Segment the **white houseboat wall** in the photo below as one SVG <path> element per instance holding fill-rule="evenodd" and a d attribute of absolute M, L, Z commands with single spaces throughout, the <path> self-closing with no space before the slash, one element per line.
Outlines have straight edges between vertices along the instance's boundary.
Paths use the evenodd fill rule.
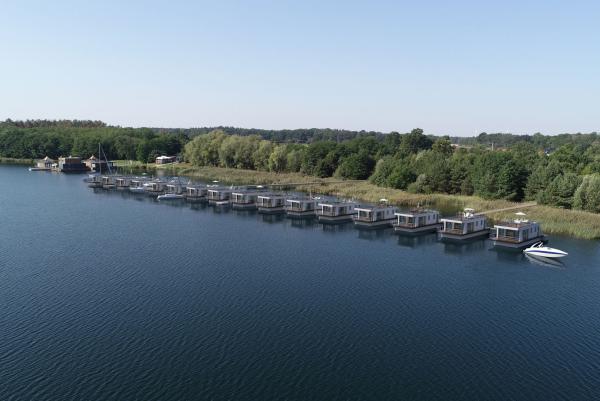
<path fill-rule="evenodd" d="M 183 184 L 179 182 L 172 182 L 166 185 L 166 193 L 170 194 L 183 195 L 186 191 L 186 186 Z"/>
<path fill-rule="evenodd" d="M 186 200 L 192 202 L 196 202 L 203 201 L 207 199 L 207 195 L 208 189 L 206 186 L 192 185 L 187 185 L 185 195 Z"/>
<path fill-rule="evenodd" d="M 257 196 L 257 205 L 259 213 L 269 213 L 273 214 L 278 213 L 285 213 L 285 196 L 276 194 L 264 194 Z"/>
<path fill-rule="evenodd" d="M 130 192 L 135 193 L 145 193 L 146 191 L 144 184 L 146 184 L 149 180 L 148 178 L 142 177 L 140 178 L 135 178 L 130 181 L 129 190 Z"/>
<path fill-rule="evenodd" d="M 116 177 L 112 175 L 105 175 L 107 176 L 102 176 L 102 188 L 107 189 L 112 189 L 116 188 Z"/>
<path fill-rule="evenodd" d="M 286 214 L 291 217 L 312 217 L 316 216 L 317 202 L 315 199 L 309 198 L 286 198 L 285 208 Z"/>
<path fill-rule="evenodd" d="M 440 214 L 437 210 L 423 209 L 414 209 L 409 211 L 395 213 L 396 219 L 393 225 L 395 232 L 401 234 L 411 234 L 432 233 L 437 231 L 440 227 Z"/>
<path fill-rule="evenodd" d="M 261 192 L 253 191 L 237 191 L 231 193 L 231 200 L 232 208 L 237 209 L 253 210 L 257 209 L 257 199 Z"/>
<path fill-rule="evenodd" d="M 209 188 L 207 192 L 207 198 L 210 205 L 221 206 L 225 206 L 230 204 L 230 200 L 232 191 L 231 189 L 217 188 Z"/>
<path fill-rule="evenodd" d="M 354 216 L 354 222 L 357 227 L 391 227 L 396 218 L 395 213 L 399 210 L 396 206 L 381 205 L 368 207 L 364 206 L 355 208 L 356 213 Z"/>
<path fill-rule="evenodd" d="M 513 221 L 503 222 L 495 225 L 491 231 L 490 239 L 494 247 L 502 247 L 519 249 L 527 247 L 541 241 L 546 240 L 541 230 L 539 223 L 522 218 L 526 214 L 519 212 Z"/>
<path fill-rule="evenodd" d="M 455 217 L 444 218 L 440 219 L 442 226 L 439 231 L 440 239 L 463 240 L 482 238 L 489 236 L 489 230 L 486 226 L 487 219 L 483 214 L 475 214 L 473 209 L 467 208 L 461 213 Z"/>
<path fill-rule="evenodd" d="M 167 183 L 161 180 L 154 180 L 156 181 L 151 181 L 144 184 L 144 188 L 147 194 L 153 196 L 164 194 L 166 190 L 166 187 Z"/>
<path fill-rule="evenodd" d="M 115 180 L 115 184 L 117 189 L 126 189 L 130 186 L 132 179 L 131 177 L 117 177 Z"/>
<path fill-rule="evenodd" d="M 356 213 L 355 208 L 361 206 L 353 202 L 335 201 L 331 202 L 318 203 L 317 215 L 320 222 L 331 223 L 352 221 L 354 216 Z"/>

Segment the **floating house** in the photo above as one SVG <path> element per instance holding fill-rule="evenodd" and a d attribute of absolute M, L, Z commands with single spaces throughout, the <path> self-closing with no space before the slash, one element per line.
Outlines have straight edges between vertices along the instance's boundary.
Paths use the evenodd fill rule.
<path fill-rule="evenodd" d="M 141 178 L 137 178 L 131 179 L 129 187 L 129 191 L 135 193 L 145 193 L 146 191 L 145 186 L 144 186 L 149 180 L 150 179 L 143 177 L 139 177 Z"/>
<path fill-rule="evenodd" d="M 126 189 L 130 186 L 132 179 L 131 177 L 117 177 L 115 180 L 116 188 L 119 189 Z"/>
<path fill-rule="evenodd" d="M 285 203 L 286 199 L 283 195 L 275 194 L 265 194 L 257 196 L 257 205 L 259 213 L 270 213 L 272 214 L 277 213 L 281 213 L 285 212 Z"/>
<path fill-rule="evenodd" d="M 35 166 L 28 169 L 31 171 L 51 171 L 56 162 L 52 159 L 47 156 L 43 159 L 39 160 L 37 160 Z"/>
<path fill-rule="evenodd" d="M 159 180 L 154 180 L 156 181 L 152 181 L 144 183 L 143 186 L 145 191 L 148 195 L 155 196 L 163 194 L 167 191 L 166 190 L 167 183 L 163 181 Z"/>
<path fill-rule="evenodd" d="M 355 208 L 360 206 L 353 202 L 333 201 L 331 202 L 318 203 L 317 215 L 320 222 L 341 222 L 352 221 L 354 216 L 356 213 Z"/>
<path fill-rule="evenodd" d="M 353 210 L 357 213 L 353 216 L 355 225 L 359 227 L 382 227 L 391 226 L 396 219 L 395 213 L 399 210 L 397 207 L 383 204 L 382 205 L 357 207 Z"/>
<path fill-rule="evenodd" d="M 441 239 L 464 240 L 487 237 L 489 235 L 489 231 L 486 227 L 486 219 L 485 215 L 479 215 L 475 214 L 473 209 L 467 208 L 461 213 L 454 217 L 440 219 L 442 226 L 439 232 Z"/>
<path fill-rule="evenodd" d="M 112 175 L 105 175 L 107 176 L 102 176 L 101 181 L 102 179 L 102 188 L 107 189 L 112 189 L 116 188 L 116 177 Z"/>
<path fill-rule="evenodd" d="M 210 205 L 216 205 L 218 206 L 229 205 L 232 191 L 231 189 L 217 188 L 209 188 L 207 191 L 207 198 Z"/>
<path fill-rule="evenodd" d="M 544 240 L 545 238 L 538 223 L 522 218 L 526 215 L 520 211 L 514 220 L 500 223 L 495 225 L 491 231 L 490 239 L 495 247 L 523 248 Z"/>
<path fill-rule="evenodd" d="M 440 216 L 439 212 L 436 210 L 422 209 L 419 208 L 408 211 L 395 213 L 396 219 L 393 226 L 396 233 L 405 234 L 415 234 L 436 232 L 441 225 L 439 220 Z"/>
<path fill-rule="evenodd" d="M 102 188 L 102 176 L 101 176 L 97 174 L 90 174 L 87 179 L 84 180 L 90 188 Z"/>
<path fill-rule="evenodd" d="M 286 199 L 285 204 L 285 210 L 287 215 L 293 217 L 312 217 L 316 216 L 317 202 L 315 199 L 309 198 L 303 198 L 299 197 L 297 198 L 290 198 Z"/>
<path fill-rule="evenodd" d="M 182 195 L 187 192 L 186 191 L 186 186 L 180 182 L 171 182 L 166 185 L 166 193 L 171 194 Z"/>
<path fill-rule="evenodd" d="M 70 157 L 59 157 L 58 163 L 56 167 L 57 171 L 65 173 L 78 173 L 87 172 L 88 168 L 85 163 L 83 163 L 82 159 L 79 157 L 68 156 Z"/>
<path fill-rule="evenodd" d="M 185 195 L 186 200 L 192 202 L 196 202 L 203 201 L 207 199 L 207 194 L 208 188 L 203 185 L 187 185 Z"/>
<path fill-rule="evenodd" d="M 248 210 L 257 208 L 257 197 L 265 192 L 251 191 L 235 191 L 237 192 L 232 192 L 231 199 L 232 208 L 237 209 L 244 209 Z"/>
<path fill-rule="evenodd" d="M 89 170 L 95 172 L 101 173 L 105 173 L 110 171 L 114 168 L 114 164 L 112 161 L 108 161 L 101 159 L 95 157 L 97 156 L 93 155 L 90 158 L 85 160 L 84 163 Z"/>

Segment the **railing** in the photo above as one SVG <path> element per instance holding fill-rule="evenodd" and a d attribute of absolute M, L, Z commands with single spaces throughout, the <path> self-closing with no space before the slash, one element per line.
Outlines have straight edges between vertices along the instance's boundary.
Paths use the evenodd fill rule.
<path fill-rule="evenodd" d="M 356 216 L 354 217 L 355 221 L 366 222 L 374 222 L 374 220 L 370 217 L 360 216 Z"/>
<path fill-rule="evenodd" d="M 315 211 L 315 209 L 304 209 L 300 206 L 285 206 L 285 210 L 290 211 L 298 212 L 302 212 L 307 211 L 305 212 Z"/>
<path fill-rule="evenodd" d="M 493 235 L 489 238 L 492 240 L 507 242 L 517 243 L 521 242 L 518 237 L 504 236 L 497 236 Z"/>
<path fill-rule="evenodd" d="M 443 227 L 441 231 L 445 233 L 454 234 L 463 235 L 463 230 L 461 229 L 445 229 Z"/>
<path fill-rule="evenodd" d="M 419 226 L 415 223 L 395 223 L 394 225 L 398 227 L 411 228 L 416 228 Z"/>

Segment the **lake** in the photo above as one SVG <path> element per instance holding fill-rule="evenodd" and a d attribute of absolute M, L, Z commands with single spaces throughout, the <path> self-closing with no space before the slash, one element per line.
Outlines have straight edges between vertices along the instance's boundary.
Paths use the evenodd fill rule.
<path fill-rule="evenodd" d="M 415 238 L 398 237 L 389 231 L 359 231 L 351 225 L 325 226 L 318 223 L 182 203 L 167 205 L 142 196 L 86 188 L 82 176 L 28 171 L 22 167 L 0 165 L 0 400 L 510 400 L 588 400 L 600 397 L 600 248 L 597 242 L 550 236 L 550 245 L 570 252 L 559 266 L 534 263 L 519 253 L 492 250 L 484 240 L 462 245 L 438 242 L 434 234 Z"/>

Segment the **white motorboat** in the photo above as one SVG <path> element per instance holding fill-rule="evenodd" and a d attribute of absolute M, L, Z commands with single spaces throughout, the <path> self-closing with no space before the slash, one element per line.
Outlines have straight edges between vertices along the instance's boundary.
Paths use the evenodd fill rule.
<path fill-rule="evenodd" d="M 184 199 L 184 195 L 182 194 L 166 193 L 168 194 L 159 195 L 157 198 L 157 200 L 161 201 L 162 200 L 177 200 Z"/>
<path fill-rule="evenodd" d="M 538 257 L 549 258 L 560 258 L 568 255 L 568 253 L 558 249 L 545 246 L 543 242 L 539 242 L 526 249 L 523 251 L 526 255 Z"/>

